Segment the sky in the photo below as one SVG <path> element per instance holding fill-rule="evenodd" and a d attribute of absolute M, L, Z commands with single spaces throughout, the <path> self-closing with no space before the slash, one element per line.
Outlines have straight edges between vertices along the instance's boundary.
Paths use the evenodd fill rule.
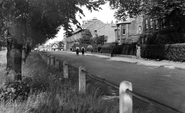
<path fill-rule="evenodd" d="M 117 20 L 114 18 L 114 14 L 115 10 L 111 10 L 108 3 L 105 4 L 101 6 L 102 8 L 102 10 L 96 11 L 92 11 L 92 12 L 88 10 L 84 7 L 82 7 L 83 11 L 84 11 L 85 17 L 82 16 L 82 19 L 77 18 L 80 23 L 82 24 L 82 21 L 86 20 L 90 20 L 91 19 L 96 18 L 100 20 L 105 23 L 111 23 L 112 21 L 114 22 Z M 60 41 L 63 40 L 63 34 L 64 32 L 62 28 L 61 28 L 57 35 L 56 34 L 56 38 L 48 40 L 46 43 L 47 44 L 52 43 L 56 41 Z"/>

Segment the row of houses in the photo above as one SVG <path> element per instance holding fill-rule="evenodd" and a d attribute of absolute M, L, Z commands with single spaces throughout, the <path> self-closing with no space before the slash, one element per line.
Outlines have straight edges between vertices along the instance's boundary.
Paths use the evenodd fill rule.
<path fill-rule="evenodd" d="M 71 48 L 71 46 L 81 38 L 81 35 L 84 31 L 86 29 L 90 30 L 92 37 L 100 36 L 103 35 L 107 37 L 107 43 L 115 42 L 126 43 L 138 43 L 143 44 L 147 42 L 148 37 L 141 37 L 141 34 L 148 34 L 152 32 L 158 31 L 167 27 L 163 25 L 164 21 L 162 20 L 159 21 L 159 19 L 155 19 L 145 16 L 141 15 L 135 18 L 131 18 L 126 21 L 119 22 L 113 23 L 104 23 L 101 21 L 95 18 L 91 20 L 85 21 L 84 21 L 82 25 L 82 29 L 78 29 L 70 36 L 65 36 L 64 34 L 64 49 L 67 50 Z"/>

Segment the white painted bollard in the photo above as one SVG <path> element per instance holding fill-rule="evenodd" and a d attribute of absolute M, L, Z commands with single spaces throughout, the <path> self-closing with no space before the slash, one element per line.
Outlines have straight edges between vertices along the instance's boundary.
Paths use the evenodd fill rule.
<path fill-rule="evenodd" d="M 133 90 L 132 85 L 131 83 L 127 81 L 122 81 L 124 82 L 121 82 L 119 90 L 119 113 L 133 113 L 133 103 L 132 96 L 126 93 L 126 91 L 128 88 L 131 92 Z"/>
<path fill-rule="evenodd" d="M 64 61 L 63 64 L 63 72 L 64 76 L 63 74 L 64 78 L 68 78 L 69 74 L 68 76 L 68 65 L 67 61 Z"/>
<path fill-rule="evenodd" d="M 55 68 L 59 69 L 59 64 L 60 66 L 59 62 L 60 62 L 56 57 L 55 59 Z"/>
<path fill-rule="evenodd" d="M 85 71 L 85 68 L 81 66 L 79 68 L 79 93 L 85 93 L 86 85 L 86 74 L 82 71 Z"/>

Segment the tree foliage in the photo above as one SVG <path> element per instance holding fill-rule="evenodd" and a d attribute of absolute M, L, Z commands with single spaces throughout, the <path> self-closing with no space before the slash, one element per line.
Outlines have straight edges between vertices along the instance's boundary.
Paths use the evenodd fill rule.
<path fill-rule="evenodd" d="M 103 35 L 99 35 L 101 36 L 98 36 L 94 38 L 92 43 L 95 44 L 99 45 L 103 45 L 107 40 L 107 36 Z"/>
<path fill-rule="evenodd" d="M 110 6 L 115 9 L 117 9 L 115 16 L 119 19 L 125 19 L 128 17 L 135 17 L 142 14 L 150 16 L 150 17 L 165 18 L 165 20 L 166 20 L 164 24 L 174 26 L 172 27 L 179 31 L 185 31 L 185 21 L 184 23 L 185 17 L 185 1 L 183 0 L 119 0 L 121 1 L 115 0 L 109 0 L 110 2 Z"/>
<path fill-rule="evenodd" d="M 14 80 L 22 80 L 22 60 L 24 63 L 28 55 L 31 50 L 31 45 L 34 46 L 43 43 L 47 40 L 54 37 L 59 30 L 59 26 L 63 26 L 64 30 L 66 30 L 68 35 L 72 30 L 72 24 L 78 26 L 81 24 L 77 21 L 76 14 L 79 13 L 80 15 L 84 15 L 81 6 L 86 6 L 90 10 L 98 10 L 100 5 L 104 3 L 103 1 L 90 2 L 87 0 L 0 0 L 0 29 L 2 34 L 6 38 L 7 46 L 7 69 L 8 73 L 7 74 L 11 71 L 16 72 L 12 74 L 14 75 Z"/>
<path fill-rule="evenodd" d="M 100 5 L 104 3 L 103 1 L 90 2 L 87 0 L 3 0 L 0 5 L 0 15 L 2 23 L 12 23 L 15 25 L 22 25 L 26 28 L 24 28 L 25 32 L 23 34 L 26 36 L 24 37 L 28 36 L 32 37 L 35 44 L 42 43 L 46 40 L 55 36 L 59 30 L 60 25 L 61 27 L 62 25 L 67 32 L 68 33 L 72 32 L 71 24 L 75 24 L 76 26 L 80 26 L 80 23 L 77 21 L 76 16 L 77 12 L 78 14 L 79 12 L 82 17 L 84 15 L 81 6 L 85 6 L 90 10 L 96 10 L 100 9 Z M 7 24 L 4 24 L 3 27 L 7 27 Z"/>
<path fill-rule="evenodd" d="M 84 31 L 83 29 L 82 36 L 79 41 L 80 44 L 91 44 L 92 40 L 92 35 L 90 31 L 91 30 L 85 29 Z"/>

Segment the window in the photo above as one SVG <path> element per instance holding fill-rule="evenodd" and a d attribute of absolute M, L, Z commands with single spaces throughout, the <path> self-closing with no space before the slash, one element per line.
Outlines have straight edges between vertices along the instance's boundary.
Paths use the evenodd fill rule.
<path fill-rule="evenodd" d="M 142 32 L 142 27 L 140 25 L 138 28 L 138 33 L 141 34 Z"/>
<path fill-rule="evenodd" d="M 155 27 L 157 31 L 159 28 L 158 20 L 155 21 Z"/>
<path fill-rule="evenodd" d="M 164 28 L 166 28 L 165 22 L 165 19 L 162 19 L 162 28 L 166 29 Z"/>
<path fill-rule="evenodd" d="M 150 19 L 150 28 L 153 29 L 153 19 Z"/>
<path fill-rule="evenodd" d="M 170 23 L 170 27 L 173 27 L 173 25 L 171 21 Z"/>
<path fill-rule="evenodd" d="M 117 37 L 120 37 L 120 29 L 117 29 Z"/>
<path fill-rule="evenodd" d="M 148 28 L 148 20 L 146 18 L 145 22 L 145 26 L 147 30 Z"/>
<path fill-rule="evenodd" d="M 125 28 L 121 29 L 123 30 L 122 33 L 124 36 L 126 33 L 126 29 Z"/>

